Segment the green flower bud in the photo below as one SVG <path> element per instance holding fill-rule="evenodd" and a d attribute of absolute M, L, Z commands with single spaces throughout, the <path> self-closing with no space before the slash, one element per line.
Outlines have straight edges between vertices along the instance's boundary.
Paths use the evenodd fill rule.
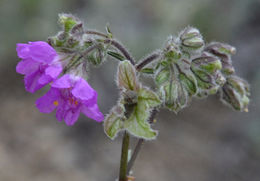
<path fill-rule="evenodd" d="M 173 60 L 173 61 L 175 60 L 179 60 L 181 57 L 181 52 L 178 46 L 177 45 L 173 36 L 170 36 L 167 41 L 164 49 L 164 54 L 166 59 Z"/>
<path fill-rule="evenodd" d="M 250 94 L 249 89 L 249 84 L 244 80 L 236 76 L 231 76 L 227 78 L 227 81 L 224 85 L 221 92 L 221 100 L 228 105 L 232 106 L 235 110 L 248 112 L 248 105 L 250 100 L 249 99 Z"/>
<path fill-rule="evenodd" d="M 214 94 L 218 91 L 219 87 L 223 85 L 225 82 L 225 78 L 221 73 L 220 71 L 222 67 L 221 60 L 220 62 L 219 58 L 207 52 L 204 52 L 201 57 L 196 58 L 192 60 L 191 67 L 191 69 L 195 76 L 197 80 L 199 89 L 200 89 L 198 96 L 201 97 L 206 96 L 210 94 Z"/>
<path fill-rule="evenodd" d="M 98 49 L 88 54 L 87 59 L 94 65 L 100 65 L 103 61 L 104 60 L 106 55 L 105 51 L 101 50 L 102 49 Z"/>
<path fill-rule="evenodd" d="M 207 51 L 211 53 L 220 58 L 220 59 L 222 63 L 222 72 L 227 75 L 230 75 L 234 73 L 235 71 L 235 70 L 232 64 L 231 55 L 233 55 L 237 52 L 236 51 L 235 47 L 231 46 L 227 44 L 216 42 L 211 42 L 205 49 L 205 51 Z"/>
<path fill-rule="evenodd" d="M 78 24 L 82 24 L 80 20 L 72 15 L 70 14 L 59 14 L 59 23 L 63 26 L 65 34 L 66 33 L 68 33 L 74 26 Z"/>
<path fill-rule="evenodd" d="M 181 47 L 183 50 L 184 51 L 191 55 L 195 55 L 199 53 L 204 47 L 204 43 L 205 45 L 203 38 L 200 33 L 198 29 L 191 27 L 187 27 L 181 32 L 179 36 L 180 38 L 181 43 Z"/>
<path fill-rule="evenodd" d="M 177 112 L 188 105 L 189 100 L 190 101 L 191 97 L 197 93 L 197 83 L 196 79 L 193 75 L 192 72 L 188 71 L 185 69 L 180 65 L 175 63 L 170 63 L 172 64 L 161 64 L 155 73 L 155 82 L 156 84 L 159 88 L 159 93 L 163 101 L 165 106 L 169 109 L 175 112 Z"/>

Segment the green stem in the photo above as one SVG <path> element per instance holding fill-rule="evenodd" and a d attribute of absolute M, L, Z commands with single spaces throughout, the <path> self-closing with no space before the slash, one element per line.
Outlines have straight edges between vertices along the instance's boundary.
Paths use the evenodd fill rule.
<path fill-rule="evenodd" d="M 128 159 L 128 155 L 129 139 L 129 135 L 125 130 L 122 143 L 121 157 L 120 166 L 119 181 L 127 181 L 127 169 Z"/>

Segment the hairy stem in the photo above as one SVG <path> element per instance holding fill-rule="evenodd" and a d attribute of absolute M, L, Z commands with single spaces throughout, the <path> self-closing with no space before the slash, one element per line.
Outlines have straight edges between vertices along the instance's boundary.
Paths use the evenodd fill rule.
<path fill-rule="evenodd" d="M 142 146 L 143 145 L 145 140 L 140 138 L 138 141 L 137 145 L 136 145 L 133 153 L 127 167 L 127 174 L 128 176 L 133 166 L 138 154 L 139 154 L 140 151 Z M 151 125 L 153 123 L 156 116 L 158 112 L 158 110 L 157 109 L 153 109 L 150 117 L 148 121 Z"/>
<path fill-rule="evenodd" d="M 146 57 L 142 60 L 141 61 L 137 66 L 136 64 L 136 68 L 138 72 L 139 71 L 145 66 L 150 63 L 154 60 L 158 58 L 160 56 L 160 52 L 155 52 L 150 55 Z"/>
<path fill-rule="evenodd" d="M 122 143 L 121 155 L 120 168 L 119 177 L 119 181 L 127 181 L 127 171 L 128 157 L 128 153 L 129 141 L 130 137 L 128 133 L 125 130 Z"/>
<path fill-rule="evenodd" d="M 105 34 L 94 30 L 88 30 L 84 33 L 87 34 L 97 35 L 105 38 L 108 38 L 108 35 Z"/>
<path fill-rule="evenodd" d="M 119 50 L 125 57 L 126 59 L 130 61 L 134 66 L 135 62 L 133 58 L 123 45 L 117 41 L 113 39 L 106 39 L 104 42 L 104 43 L 113 45 L 113 46 Z"/>

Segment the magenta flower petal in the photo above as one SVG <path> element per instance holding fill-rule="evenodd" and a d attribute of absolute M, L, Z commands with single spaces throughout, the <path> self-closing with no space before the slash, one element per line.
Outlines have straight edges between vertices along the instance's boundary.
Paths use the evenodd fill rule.
<path fill-rule="evenodd" d="M 58 121 L 63 121 L 66 111 L 64 104 L 64 102 L 61 102 L 57 108 L 56 113 L 56 117 Z"/>
<path fill-rule="evenodd" d="M 57 55 L 57 54 L 54 48 L 49 45 L 48 43 L 41 41 L 37 41 L 35 42 L 30 42 L 29 44 L 30 56 L 33 60 L 44 63 L 48 63 L 48 64 L 52 62 Z"/>
<path fill-rule="evenodd" d="M 50 76 L 51 78 L 56 79 L 62 71 L 62 66 L 59 64 L 57 65 L 50 66 L 45 69 L 45 74 Z"/>
<path fill-rule="evenodd" d="M 82 110 L 81 111 L 88 117 L 97 121 L 98 122 L 100 122 L 104 120 L 104 116 L 100 111 L 97 104 L 93 104 L 92 106 L 87 106 L 83 105 L 82 108 Z"/>
<path fill-rule="evenodd" d="M 72 94 L 77 98 L 83 100 L 90 100 L 94 96 L 96 92 L 84 79 L 80 78 L 76 83 L 73 89 L 72 90 Z"/>
<path fill-rule="evenodd" d="M 30 74 L 36 71 L 37 70 L 38 70 L 40 63 L 34 61 L 30 59 L 26 59 L 21 61 L 17 64 L 16 68 L 16 72 L 20 73 L 21 74 Z"/>
<path fill-rule="evenodd" d="M 29 42 L 29 44 L 17 44 L 17 48 L 16 48 L 18 56 L 23 60 L 19 62 L 16 67 L 16 71 L 21 74 L 25 75 L 24 81 L 25 83 L 26 90 L 32 93 L 33 93 L 37 90 L 43 87 L 47 84 L 56 79 L 62 71 L 62 66 L 60 61 L 59 63 L 59 57 L 54 48 L 51 47 L 48 43 L 40 41 L 36 41 L 38 42 Z"/>
<path fill-rule="evenodd" d="M 45 84 L 40 84 L 38 81 L 38 80 L 41 76 L 41 73 L 38 71 L 35 72 L 29 75 L 26 75 L 24 79 L 25 85 L 26 90 L 29 92 L 33 93 L 37 90 L 43 87 L 44 85 Z"/>
<path fill-rule="evenodd" d="M 71 109 L 66 112 L 64 116 L 65 123 L 69 126 L 71 126 L 76 122 L 79 117 L 80 113 L 80 109 L 79 108 L 77 109 Z"/>
<path fill-rule="evenodd" d="M 29 46 L 28 44 L 19 43 L 16 45 L 16 49 L 18 56 L 18 57 L 23 59 L 28 58 L 30 57 L 30 53 Z"/>
<path fill-rule="evenodd" d="M 45 113 L 49 113 L 53 111 L 59 104 L 60 100 L 59 98 L 59 94 L 60 94 L 58 89 L 52 88 L 46 93 L 46 94 L 38 99 L 37 99 L 36 103 L 36 107 L 41 111 L 39 112 Z"/>
<path fill-rule="evenodd" d="M 54 79 L 48 75 L 44 74 L 43 74 L 39 77 L 38 82 L 39 84 L 44 85 L 45 85 L 49 83 Z"/>
<path fill-rule="evenodd" d="M 72 87 L 71 79 L 69 74 L 65 74 L 65 75 L 58 79 L 53 82 L 51 86 L 57 88 L 68 88 Z"/>

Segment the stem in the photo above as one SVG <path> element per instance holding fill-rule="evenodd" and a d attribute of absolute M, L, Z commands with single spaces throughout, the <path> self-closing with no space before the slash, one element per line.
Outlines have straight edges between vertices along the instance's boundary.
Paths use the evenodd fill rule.
<path fill-rule="evenodd" d="M 128 155 L 129 139 L 129 135 L 125 130 L 122 143 L 121 157 L 120 166 L 119 181 L 127 181 L 127 171 Z"/>
<path fill-rule="evenodd" d="M 128 176 L 133 166 L 138 154 L 139 153 L 144 142 L 144 139 L 139 139 L 137 144 L 136 145 L 136 146 L 129 162 L 127 168 L 127 174 Z"/>
<path fill-rule="evenodd" d="M 133 166 L 139 152 L 140 152 L 141 148 L 144 143 L 145 140 L 143 139 L 139 139 L 137 144 L 132 155 L 127 167 L 127 174 L 128 176 Z M 153 123 L 156 116 L 158 112 L 158 110 L 157 109 L 153 109 L 150 117 L 148 121 L 148 122 L 152 124 Z"/>
<path fill-rule="evenodd" d="M 135 62 L 131 55 L 130 54 L 122 44 L 117 41 L 113 39 L 107 39 L 103 42 L 108 44 L 109 44 L 109 43 L 115 47 L 124 55 L 126 59 L 130 61 L 133 66 L 135 64 Z"/>
<path fill-rule="evenodd" d="M 145 66 L 150 63 L 154 60 L 158 58 L 160 56 L 160 52 L 155 52 L 153 53 L 142 60 L 141 61 L 137 66 L 136 64 L 136 68 L 138 72 L 139 71 Z"/>
<path fill-rule="evenodd" d="M 85 32 L 85 34 L 89 34 L 101 36 L 105 38 L 109 38 L 108 37 L 106 34 L 93 30 L 89 30 Z"/>

